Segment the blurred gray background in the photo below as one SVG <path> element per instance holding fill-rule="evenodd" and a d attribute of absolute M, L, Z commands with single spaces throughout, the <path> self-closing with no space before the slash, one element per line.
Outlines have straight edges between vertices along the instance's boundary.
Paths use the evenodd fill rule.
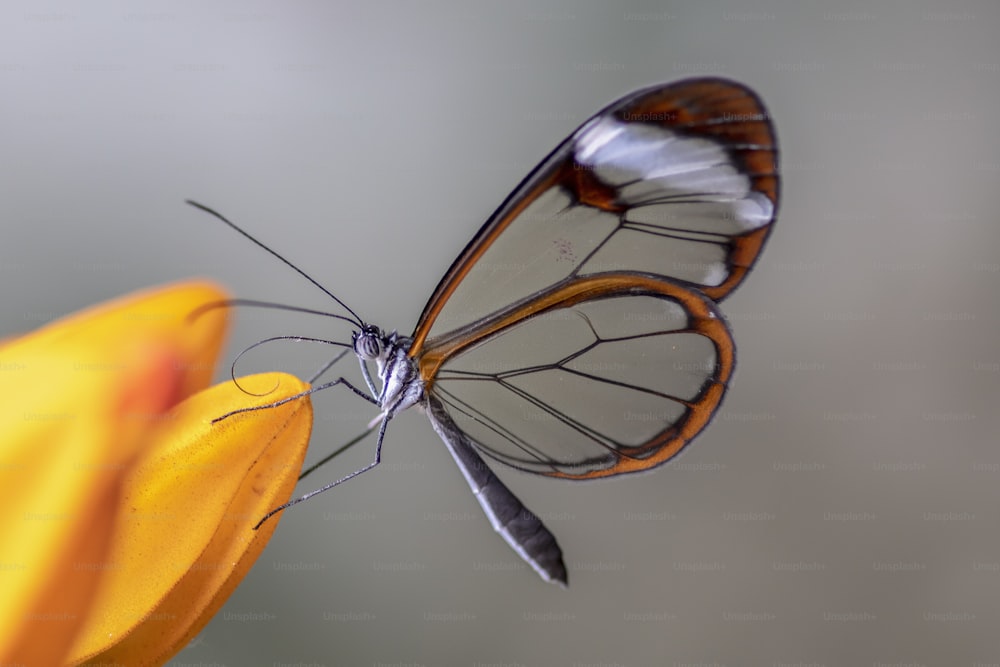
<path fill-rule="evenodd" d="M 684 458 L 653 473 L 597 483 L 568 483 L 499 471 L 559 537 L 570 569 L 570 590 L 544 584 L 493 533 L 447 453 L 421 414 L 406 414 L 391 424 L 381 468 L 289 512 L 247 581 L 175 664 L 611 666 L 656 665 L 970 665 L 999 663 L 1000 455 L 997 446 L 1000 155 L 996 119 L 1000 101 L 1000 8 L 994 2 L 740 3 L 667 4 L 574 2 L 339 4 L 320 2 L 8 2 L 0 6 L 0 336 L 25 330 L 86 305 L 145 286 L 195 276 L 214 277 L 239 295 L 323 308 L 333 305 L 292 272 L 182 201 L 191 197 L 217 208 L 281 251 L 376 324 L 408 333 L 443 271 L 489 213 L 546 152 L 601 106 L 639 86 L 695 75 L 729 76 L 756 88 L 770 107 L 781 141 L 784 198 L 777 227 L 754 275 L 724 305 L 739 344 L 739 371 L 721 414 Z M 356 432 L 374 413 L 352 397 L 334 391 L 317 399 L 313 461 Z M 346 331 L 323 320 L 241 311 L 227 358 L 261 336 L 290 333 L 346 337 Z M 308 374 L 327 350 L 275 347 L 262 350 L 245 369 L 272 368 Z M 367 462 L 371 449 L 340 458 L 315 484 Z"/>

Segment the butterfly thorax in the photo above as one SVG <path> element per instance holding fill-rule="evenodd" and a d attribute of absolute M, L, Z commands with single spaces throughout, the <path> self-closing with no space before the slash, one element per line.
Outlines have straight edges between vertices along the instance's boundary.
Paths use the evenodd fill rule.
<path fill-rule="evenodd" d="M 366 325 L 353 335 L 353 345 L 355 353 L 362 363 L 373 361 L 376 365 L 378 377 L 381 383 L 381 387 L 376 398 L 385 415 L 390 417 L 414 405 L 422 402 L 424 398 L 424 384 L 420 377 L 416 364 L 407 354 L 412 341 L 409 337 L 401 336 L 395 331 L 387 334 L 373 325 Z"/>

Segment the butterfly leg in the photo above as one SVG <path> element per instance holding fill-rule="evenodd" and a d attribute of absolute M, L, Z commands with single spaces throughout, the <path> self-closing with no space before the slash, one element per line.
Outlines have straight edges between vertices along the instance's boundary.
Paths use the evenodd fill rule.
<path fill-rule="evenodd" d="M 325 363 L 321 368 L 308 378 L 307 382 L 310 384 L 314 384 L 317 379 L 324 374 L 347 354 L 352 350 L 346 349 L 339 353 L 331 360 Z M 373 391 L 372 395 L 374 395 Z"/>
<path fill-rule="evenodd" d="M 363 358 L 359 357 L 358 358 L 362 374 L 368 388 L 372 396 L 379 396 L 380 392 L 376 388 L 367 364 Z"/>
<path fill-rule="evenodd" d="M 238 414 L 277 407 L 286 403 L 303 398 L 320 391 L 339 385 L 345 386 L 357 395 L 374 405 L 379 406 L 378 400 L 364 391 L 354 386 L 342 376 L 336 380 L 311 388 L 306 391 L 270 404 L 234 410 L 212 420 L 213 424 Z M 261 526 L 268 518 L 292 505 L 296 504 L 336 486 L 372 468 L 380 462 L 381 456 L 381 449 L 385 431 L 390 415 L 386 414 L 382 419 L 379 427 L 375 460 L 367 466 L 331 483 L 288 502 L 270 511 L 254 526 L 254 531 Z M 373 424 L 361 434 L 350 441 L 345 445 L 319 463 L 306 470 L 300 478 L 311 472 L 334 456 L 363 439 L 375 428 Z"/>
<path fill-rule="evenodd" d="M 234 415 L 249 412 L 274 408 L 289 402 L 300 399 L 326 389 L 339 385 L 343 385 L 362 398 L 375 405 L 378 406 L 378 400 L 365 392 L 355 387 L 348 381 L 342 377 L 336 380 L 314 387 L 312 387 L 308 390 L 284 399 L 265 405 L 243 408 L 238 409 L 224 414 L 212 420 L 213 424 L 217 423 Z"/>
<path fill-rule="evenodd" d="M 267 519 L 293 505 L 297 504 L 337 486 L 373 468 L 380 463 L 382 446 L 387 425 L 391 417 L 387 415 L 382 420 L 378 430 L 375 458 L 371 463 L 337 480 L 303 495 L 271 510 L 254 526 L 254 530 L 258 529 Z M 349 445 L 353 444 L 369 433 L 371 428 L 361 436 L 353 440 Z"/>
<path fill-rule="evenodd" d="M 374 431 L 378 423 L 369 426 L 362 432 L 308 468 L 302 471 L 298 479 L 300 481 L 310 474 L 324 465 L 334 458 L 361 441 Z"/>

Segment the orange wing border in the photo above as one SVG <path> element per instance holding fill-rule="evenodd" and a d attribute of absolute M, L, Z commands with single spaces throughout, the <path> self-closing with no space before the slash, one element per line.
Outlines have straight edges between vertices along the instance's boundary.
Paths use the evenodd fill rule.
<path fill-rule="evenodd" d="M 669 426 L 647 441 L 629 449 L 629 454 L 613 449 L 617 461 L 611 466 L 578 474 L 561 471 L 527 471 L 546 476 L 573 479 L 589 479 L 647 470 L 662 465 L 674 457 L 708 425 L 721 404 L 735 368 L 735 345 L 728 326 L 713 302 L 700 292 L 683 284 L 651 275 L 632 272 L 610 272 L 565 280 L 549 289 L 486 319 L 430 341 L 417 359 L 420 375 L 428 392 L 433 394 L 437 373 L 447 361 L 476 346 L 533 317 L 593 300 L 630 296 L 653 296 L 672 300 L 683 308 L 689 319 L 689 326 L 684 331 L 700 334 L 712 341 L 716 352 L 716 369 L 694 399 L 683 403 L 688 410 L 683 419 Z"/>

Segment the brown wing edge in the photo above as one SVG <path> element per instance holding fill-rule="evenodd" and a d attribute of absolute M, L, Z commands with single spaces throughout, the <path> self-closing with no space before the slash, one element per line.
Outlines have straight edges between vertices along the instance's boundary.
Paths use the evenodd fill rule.
<path fill-rule="evenodd" d="M 772 203 L 772 219 L 764 226 L 733 239 L 728 259 L 731 270 L 726 280 L 718 286 L 702 288 L 703 292 L 715 301 L 721 301 L 739 286 L 751 269 L 762 250 L 777 217 L 780 199 L 779 152 L 777 138 L 768 110 L 758 95 L 745 85 L 722 78 L 705 78 L 682 81 L 662 89 L 653 88 L 641 91 L 613 112 L 622 120 L 637 120 L 647 117 L 653 122 L 662 124 L 672 131 L 712 138 L 722 145 L 739 168 L 750 177 L 753 189 L 767 197 Z"/>
<path fill-rule="evenodd" d="M 750 177 L 753 189 L 767 197 L 772 203 L 772 218 L 766 225 L 733 239 L 729 257 L 730 275 L 721 285 L 701 289 L 713 300 L 721 301 L 741 284 L 760 255 L 778 215 L 781 183 L 778 164 L 778 139 L 767 108 L 757 94 L 746 86 L 726 79 L 708 78 L 684 81 L 661 91 L 654 91 L 619 111 L 623 119 L 626 114 L 665 114 L 673 118 L 672 122 L 663 121 L 671 130 L 693 135 L 707 136 L 720 141 L 739 168 Z"/>
<path fill-rule="evenodd" d="M 559 471 L 542 472 L 535 470 L 525 471 L 547 476 L 571 479 L 589 479 L 647 470 L 663 464 L 675 456 L 707 426 L 721 404 L 729 381 L 735 369 L 735 344 L 727 324 L 712 300 L 683 284 L 654 275 L 632 272 L 611 272 L 564 280 L 550 288 L 484 320 L 431 341 L 418 358 L 419 371 L 429 393 L 433 394 L 433 386 L 438 371 L 447 360 L 534 316 L 593 300 L 626 296 L 654 296 L 673 300 L 684 308 L 689 318 L 689 330 L 709 338 L 715 347 L 717 358 L 715 373 L 706 381 L 698 395 L 687 405 L 688 411 L 682 420 L 669 426 L 646 442 L 628 449 L 628 453 L 616 452 L 616 460 L 611 466 L 578 474 Z"/>

